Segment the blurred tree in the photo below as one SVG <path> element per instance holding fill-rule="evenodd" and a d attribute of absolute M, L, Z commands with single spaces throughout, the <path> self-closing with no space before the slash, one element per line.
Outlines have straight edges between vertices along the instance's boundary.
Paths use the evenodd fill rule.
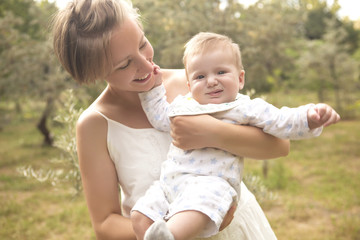
<path fill-rule="evenodd" d="M 327 31 L 324 36 L 323 39 L 325 43 L 324 48 L 324 55 L 325 64 L 324 68 L 328 70 L 332 89 L 334 92 L 336 109 L 345 116 L 344 105 L 352 104 L 354 100 L 351 93 L 358 93 L 360 86 L 358 82 L 359 78 L 359 70 L 360 64 L 353 59 L 349 53 L 350 44 L 346 40 L 348 37 L 348 32 L 345 27 L 338 27 L 337 21 L 332 20 L 328 20 L 327 25 Z"/>
<path fill-rule="evenodd" d="M 321 7 L 309 10 L 307 15 L 307 19 L 305 23 L 305 33 L 307 38 L 312 40 L 313 39 L 321 39 L 324 33 L 326 28 L 325 23 L 326 19 L 331 19 L 334 15 L 326 9 L 326 5 Z"/>
<path fill-rule="evenodd" d="M 345 19 L 345 20 L 341 22 L 343 26 L 347 33 L 347 37 L 345 38 L 343 43 L 348 45 L 348 52 L 351 54 L 353 54 L 359 49 L 360 45 L 360 29 L 356 29 L 355 26 L 354 22 L 350 21 L 349 21 Z"/>
<path fill-rule="evenodd" d="M 1 98 L 14 101 L 18 103 L 25 100 L 31 99 L 44 102 L 45 106 L 42 111 L 37 127 L 44 136 L 44 143 L 48 145 L 52 144 L 53 140 L 47 125 L 47 121 L 53 109 L 53 103 L 63 89 L 72 82 L 60 67 L 51 49 L 51 44 L 48 38 L 48 21 L 52 13 L 57 10 L 55 6 L 44 1 L 40 3 L 24 0 L 25 3 L 30 3 L 27 5 L 27 14 L 32 18 L 30 25 L 24 23 L 25 20 L 15 15 L 17 4 L 10 5 L 16 9 L 5 9 L 8 11 L 3 11 L 3 16 L 0 20 L 0 57 L 2 60 L 0 63 L 0 88 Z M 33 26 L 40 26 L 23 32 L 21 26 L 26 26 L 30 28 Z M 24 2 L 19 2 L 20 5 Z"/>
<path fill-rule="evenodd" d="M 50 3 L 44 0 L 41 2 L 36 3 L 34 0 L 2 0 L 0 3 L 0 18 L 4 17 L 7 12 L 11 12 L 16 17 L 18 17 L 23 20 L 14 24 L 14 28 L 18 30 L 22 33 L 28 34 L 32 39 L 44 39 L 46 36 L 44 29 L 44 23 L 48 22 L 48 20 L 51 15 L 56 9 L 55 3 Z"/>
<path fill-rule="evenodd" d="M 209 31 L 226 34 L 233 33 L 237 33 L 236 12 L 242 6 L 236 1 L 230 1 L 224 6 L 223 1 L 217 0 L 201 0 L 197 1 L 185 0 L 164 0 L 160 1 L 142 0 L 133 0 L 134 5 L 139 8 L 144 21 L 144 25 L 147 36 L 153 45 L 155 52 L 155 61 L 163 67 L 172 68 L 182 68 L 182 57 L 184 44 L 195 34 L 202 31 Z"/>
<path fill-rule="evenodd" d="M 326 90 L 330 90 L 334 92 L 335 107 L 339 113 L 344 114 L 344 105 L 348 106 L 350 104 L 355 101 L 352 98 L 353 94 L 360 90 L 358 81 L 359 77 L 359 63 L 355 61 L 348 52 L 349 46 L 343 43 L 347 36 L 347 32 L 343 27 L 339 27 L 335 18 L 326 22 L 326 29 L 322 40 L 309 41 L 307 47 L 307 51 L 304 52 L 299 60 L 299 69 L 304 81 L 300 81 L 305 87 L 313 89 L 318 92 L 318 97 L 320 102 L 326 102 Z"/>
<path fill-rule="evenodd" d="M 242 13 L 239 22 L 241 22 L 241 31 L 237 38 L 242 50 L 243 58 L 246 74 L 247 88 L 254 88 L 259 92 L 263 92 L 282 87 L 294 71 L 294 60 L 297 55 L 296 48 L 297 43 L 296 38 L 300 37 L 301 31 L 298 29 L 301 24 L 301 12 L 296 10 L 292 5 L 282 1 L 259 1 L 253 6 L 251 6 Z"/>
<path fill-rule="evenodd" d="M 288 78 L 293 70 L 293 63 L 294 53 L 292 43 L 297 34 L 299 22 L 299 14 L 292 6 L 281 1 L 265 1 L 259 1 L 255 6 L 245 9 L 238 1 L 232 0 L 225 1 L 215 0 L 202 0 L 198 1 L 182 0 L 165 0 L 159 1 L 141 0 L 134 0 L 134 5 L 139 8 L 144 20 L 145 33 L 155 48 L 155 60 L 160 66 L 170 68 L 183 68 L 182 62 L 183 46 L 192 36 L 201 31 L 211 31 L 227 35 L 240 44 L 247 73 L 247 88 L 256 88 L 258 92 L 270 90 L 272 86 L 279 85 Z"/>
<path fill-rule="evenodd" d="M 2 99 L 12 99 L 18 102 L 20 97 L 24 94 L 28 87 L 26 81 L 19 81 L 28 75 L 23 70 L 23 68 L 19 68 L 20 60 L 25 60 L 28 56 L 28 52 L 34 42 L 28 34 L 20 32 L 15 26 L 22 23 L 21 19 L 14 16 L 12 12 L 7 12 L 0 20 L 0 56 L 2 60 L 0 63 L 0 91 Z"/>
<path fill-rule="evenodd" d="M 336 27 L 343 27 L 347 33 L 347 37 L 343 39 L 343 43 L 348 45 L 348 51 L 353 54 L 359 46 L 358 44 L 360 36 L 360 30 L 355 28 L 354 23 L 348 19 L 340 20 L 337 15 L 337 14 L 341 7 L 338 2 L 338 0 L 334 1 L 331 6 L 327 6 L 327 1 L 321 0 L 300 0 L 302 6 L 305 7 L 307 14 L 306 20 L 304 24 L 305 34 L 306 38 L 311 40 L 316 39 L 322 39 L 327 27 L 327 21 L 336 18 Z"/>

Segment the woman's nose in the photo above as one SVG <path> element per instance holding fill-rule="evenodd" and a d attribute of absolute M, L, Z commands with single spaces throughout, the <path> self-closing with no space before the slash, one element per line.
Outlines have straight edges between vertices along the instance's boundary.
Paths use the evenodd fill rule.
<path fill-rule="evenodd" d="M 152 71 L 153 67 L 152 61 L 151 58 L 147 58 L 146 56 L 142 55 L 141 56 L 139 59 L 138 64 L 138 68 L 139 72 L 148 72 Z"/>

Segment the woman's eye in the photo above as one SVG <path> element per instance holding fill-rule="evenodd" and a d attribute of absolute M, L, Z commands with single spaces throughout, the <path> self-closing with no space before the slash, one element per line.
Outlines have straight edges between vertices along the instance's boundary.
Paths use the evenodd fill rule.
<path fill-rule="evenodd" d="M 146 47 L 147 43 L 147 41 L 145 41 L 140 47 L 140 49 L 142 49 Z"/>
<path fill-rule="evenodd" d="M 124 65 L 119 67 L 118 70 L 122 70 L 125 69 L 130 65 L 131 61 L 132 60 L 128 60 L 128 62 Z"/>

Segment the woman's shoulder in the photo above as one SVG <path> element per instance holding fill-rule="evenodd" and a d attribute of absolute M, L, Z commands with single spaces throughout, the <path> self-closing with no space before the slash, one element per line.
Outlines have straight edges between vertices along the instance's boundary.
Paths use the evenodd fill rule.
<path fill-rule="evenodd" d="M 87 132 L 89 133 L 94 131 L 98 133 L 100 132 L 98 131 L 104 131 L 106 128 L 107 121 L 106 120 L 102 115 L 92 107 L 91 106 L 83 112 L 80 116 L 77 121 L 76 127 L 78 133 Z"/>
<path fill-rule="evenodd" d="M 162 75 L 163 73 L 163 78 L 165 82 L 168 81 L 175 81 L 183 79 L 181 78 L 186 78 L 185 71 L 185 69 L 161 69 Z"/>
<path fill-rule="evenodd" d="M 183 95 L 187 94 L 189 91 L 187 84 L 186 76 L 185 71 L 184 69 L 162 69 L 163 82 L 167 92 L 167 99 L 171 102 L 176 96 L 180 94 Z"/>

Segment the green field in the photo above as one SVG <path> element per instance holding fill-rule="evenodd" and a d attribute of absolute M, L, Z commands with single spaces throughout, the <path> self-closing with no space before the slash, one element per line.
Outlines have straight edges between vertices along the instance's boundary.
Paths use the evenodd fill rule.
<path fill-rule="evenodd" d="M 286 157 L 269 161 L 269 173 L 267 178 L 263 180 L 270 191 L 275 194 L 275 199 L 263 201 L 262 205 L 279 239 L 305 239 L 309 240 L 326 239 L 332 240 L 345 239 L 360 239 L 360 149 L 359 145 L 360 131 L 360 121 L 343 121 L 324 130 L 323 134 L 319 138 L 303 141 L 292 141 L 291 146 L 291 153 Z M 255 160 L 247 160 L 245 164 L 245 172 L 262 175 L 262 163 Z"/>
<path fill-rule="evenodd" d="M 246 159 L 245 168 L 245 174 L 259 175 L 267 188 L 275 196 L 271 199 L 265 198 L 261 203 L 275 232 L 280 240 L 303 239 L 301 240 L 320 239 L 336 240 L 341 239 L 360 239 L 360 149 L 359 145 L 360 133 L 360 121 L 343 121 L 338 124 L 327 128 L 320 138 L 303 141 L 294 141 L 291 145 L 291 153 L 286 157 L 268 161 L 269 171 L 267 179 L 262 177 L 262 161 Z M 3 118 L 0 133 L 0 239 L 95 239 L 83 195 L 75 197 L 70 184 L 66 183 L 53 186 L 50 181 L 40 182 L 31 178 L 25 178 L 18 168 L 31 166 L 35 169 L 54 167 L 52 160 L 60 155 L 60 151 L 56 149 L 42 146 L 42 137 L 35 128 L 37 113 L 25 112 L 20 117 L 8 110 L 0 109 Z"/>

